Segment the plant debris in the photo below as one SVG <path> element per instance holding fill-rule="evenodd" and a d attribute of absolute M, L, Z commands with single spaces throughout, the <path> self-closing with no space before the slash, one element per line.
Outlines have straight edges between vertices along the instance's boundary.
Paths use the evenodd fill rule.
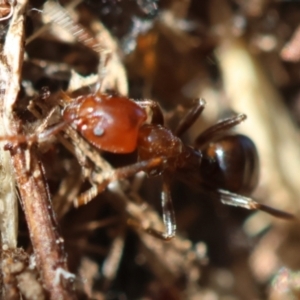
<path fill-rule="evenodd" d="M 277 300 L 300 299 L 299 216 L 300 126 L 300 56 L 299 37 L 300 5 L 297 1 L 231 0 L 198 1 L 194 0 L 118 0 L 60 0 L 3 0 L 0 4 L 0 93 L 1 97 L 0 146 L 0 229 L 1 233 L 0 298 L 9 300 L 76 299 L 120 300 L 145 299 L 205 299 L 264 299 Z M 73 98 L 90 93 L 95 90 L 136 100 L 154 100 L 162 107 L 166 127 L 174 131 L 196 99 L 205 98 L 207 105 L 206 110 L 182 138 L 185 144 L 192 145 L 197 136 L 216 121 L 236 113 L 245 113 L 248 119 L 233 130 L 251 137 L 258 149 L 261 167 L 259 185 L 251 196 L 262 204 L 293 213 L 297 219 L 293 221 L 280 220 L 262 212 L 252 212 L 224 205 L 210 193 L 195 184 L 192 188 L 174 179 L 171 188 L 177 227 L 176 237 L 167 242 L 149 234 L 149 227 L 164 232 L 160 201 L 163 183 L 160 177 L 149 177 L 136 168 L 129 177 L 111 183 L 100 193 L 102 183 L 119 168 L 135 164 L 137 153 L 117 154 L 96 149 L 71 126 L 61 122 L 61 113 Z M 76 201 L 81 194 L 93 200 L 77 208 Z"/>

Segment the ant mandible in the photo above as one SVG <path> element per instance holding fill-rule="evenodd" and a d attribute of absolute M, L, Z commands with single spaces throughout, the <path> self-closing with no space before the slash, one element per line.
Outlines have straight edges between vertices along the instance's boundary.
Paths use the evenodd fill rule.
<path fill-rule="evenodd" d="M 146 229 L 147 232 L 164 240 L 169 240 L 175 236 L 176 225 L 170 190 L 170 181 L 174 176 L 187 183 L 217 193 L 222 203 L 252 210 L 261 210 L 277 217 L 291 219 L 293 215 L 259 203 L 248 197 L 256 186 L 258 181 L 259 163 L 257 151 L 254 144 L 248 137 L 238 134 L 229 134 L 228 130 L 239 124 L 246 119 L 246 115 L 240 114 L 221 121 L 202 132 L 196 139 L 193 147 L 185 145 L 178 136 L 186 132 L 201 114 L 205 106 L 205 101 L 200 99 L 184 118 L 174 133 L 163 125 L 163 116 L 157 103 L 150 100 L 135 102 L 126 97 L 109 95 L 100 92 L 81 96 L 74 99 L 63 93 L 61 97 L 66 104 L 62 112 L 62 122 L 54 127 L 23 140 L 31 142 L 37 139 L 44 139 L 64 129 L 65 125 L 69 125 L 79 132 L 87 141 L 97 149 L 120 154 L 130 153 L 137 150 L 139 162 L 120 168 L 103 175 L 101 180 L 89 190 L 81 195 L 75 202 L 75 206 L 86 204 L 107 187 L 111 182 L 129 177 L 143 170 L 151 176 L 163 175 L 162 196 L 162 214 L 166 232 L 161 232 L 151 228 Z M 146 122 L 148 116 L 147 107 L 153 115 L 151 123 Z M 15 141 L 13 137 L 8 140 Z M 23 141 L 20 136 L 19 141 Z"/>

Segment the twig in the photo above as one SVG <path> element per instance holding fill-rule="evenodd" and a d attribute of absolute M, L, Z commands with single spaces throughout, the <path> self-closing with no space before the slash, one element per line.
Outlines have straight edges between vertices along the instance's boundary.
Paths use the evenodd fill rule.
<path fill-rule="evenodd" d="M 67 284 L 60 280 L 56 281 L 58 271 L 63 269 L 67 271 L 66 258 L 63 247 L 63 241 L 59 236 L 52 206 L 50 199 L 47 185 L 44 179 L 42 166 L 40 164 L 36 152 L 32 149 L 11 146 L 7 147 L 11 154 L 17 184 L 20 192 L 22 205 L 24 210 L 32 244 L 36 259 L 36 264 L 42 278 L 44 287 L 48 292 L 51 299 L 75 299 L 75 297 Z M 7 35 L 3 51 L 3 61 L 5 61 L 5 65 L 3 64 L 1 72 L 3 83 L 4 96 L 2 100 L 3 106 L 3 120 L 6 126 L 7 132 L 12 135 L 22 134 L 22 123 L 13 112 L 13 106 L 17 100 L 18 93 L 20 89 L 20 76 L 24 53 L 23 43 L 24 37 L 24 15 L 27 4 L 27 0 L 19 0 L 15 8 L 14 13 Z"/>
<path fill-rule="evenodd" d="M 63 246 L 63 240 L 58 234 L 56 221 L 46 183 L 43 177 L 43 171 L 36 154 L 34 150 L 26 150 L 18 148 L 11 148 L 10 150 L 16 175 L 16 181 L 18 185 L 21 197 L 21 201 L 30 233 L 30 237 L 36 258 L 37 267 L 41 274 L 45 288 L 50 293 L 50 299 L 74 299 L 70 290 L 65 286 L 63 282 L 56 282 L 57 272 L 62 269 L 67 270 L 66 259 Z M 27 168 L 30 164 L 30 169 Z"/>

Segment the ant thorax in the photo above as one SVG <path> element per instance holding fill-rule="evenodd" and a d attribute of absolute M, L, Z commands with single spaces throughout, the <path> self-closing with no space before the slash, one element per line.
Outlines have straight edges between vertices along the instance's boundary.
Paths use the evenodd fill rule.
<path fill-rule="evenodd" d="M 142 160 L 150 159 L 156 157 L 161 157 L 159 156 L 170 158 L 177 157 L 181 154 L 183 145 L 181 140 L 177 137 L 168 129 L 162 126 L 158 125 L 145 124 L 141 127 L 139 131 L 138 142 L 138 148 L 139 158 Z"/>
<path fill-rule="evenodd" d="M 181 140 L 176 136 L 168 129 L 160 125 L 144 124 L 139 131 L 137 147 L 139 160 L 142 161 L 152 159 L 156 157 L 162 157 L 166 158 L 166 164 L 159 166 L 155 171 L 151 169 L 151 175 L 156 175 L 160 174 L 163 170 L 168 169 L 168 170 L 172 169 L 172 166 L 176 167 L 178 164 L 178 160 L 182 152 L 184 146 Z"/>

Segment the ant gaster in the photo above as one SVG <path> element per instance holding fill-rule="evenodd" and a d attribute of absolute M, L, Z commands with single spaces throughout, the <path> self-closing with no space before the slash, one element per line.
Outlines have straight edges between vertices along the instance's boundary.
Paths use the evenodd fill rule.
<path fill-rule="evenodd" d="M 247 119 L 243 113 L 221 121 L 205 130 L 197 137 L 193 146 L 185 145 L 179 137 L 189 129 L 204 110 L 205 101 L 200 99 L 184 118 L 174 133 L 163 125 L 163 116 L 157 103 L 150 100 L 135 102 L 126 97 L 98 93 L 81 96 L 74 99 L 63 93 L 61 97 L 66 105 L 62 113 L 63 122 L 41 133 L 35 137 L 27 138 L 26 141 L 33 141 L 37 139 L 44 139 L 62 130 L 66 125 L 70 125 L 75 129 L 91 144 L 98 149 L 116 153 L 129 153 L 137 150 L 139 161 L 126 167 L 116 169 L 103 177 L 102 182 L 97 182 L 97 188 L 84 193 L 75 201 L 75 205 L 79 206 L 88 202 L 107 187 L 111 182 L 129 177 L 139 171 L 146 171 L 150 176 L 163 175 L 162 198 L 162 210 L 165 232 L 161 232 L 151 228 L 145 230 L 153 235 L 166 240 L 173 238 L 176 230 L 176 225 L 170 190 L 170 183 L 172 178 L 176 177 L 185 182 L 217 194 L 222 203 L 252 210 L 262 210 L 274 216 L 287 219 L 294 218 L 291 214 L 260 204 L 247 196 L 254 190 L 258 181 L 259 163 L 257 151 L 253 142 L 244 135 L 228 133 L 228 130 Z M 149 107 L 152 114 L 152 120 L 150 124 L 146 122 L 148 115 L 146 111 Z M 16 141 L 12 137 L 10 141 Z"/>

